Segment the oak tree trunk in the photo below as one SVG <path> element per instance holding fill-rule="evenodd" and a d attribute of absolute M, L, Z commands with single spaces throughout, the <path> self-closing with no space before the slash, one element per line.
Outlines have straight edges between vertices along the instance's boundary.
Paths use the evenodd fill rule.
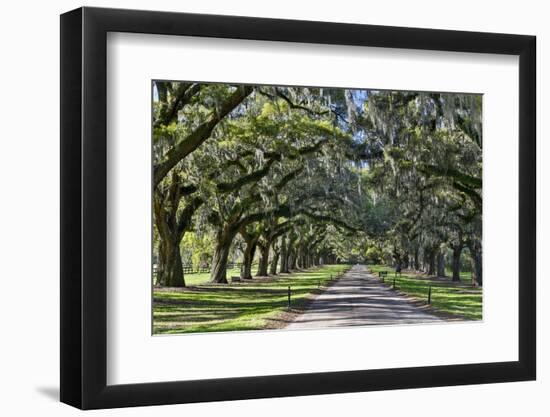
<path fill-rule="evenodd" d="M 428 275 L 432 276 L 436 274 L 435 266 L 436 250 L 432 248 L 430 248 L 428 254 Z"/>
<path fill-rule="evenodd" d="M 164 286 L 177 287 L 184 287 L 185 285 L 181 256 L 179 246 L 180 239 L 176 236 L 165 236 L 159 240 L 159 262 L 157 270 L 158 277 L 157 278 L 159 283 Z"/>
<path fill-rule="evenodd" d="M 260 258 L 259 262 L 258 269 L 256 276 L 267 276 L 268 274 L 269 254 L 269 250 L 270 244 L 265 244 L 267 245 L 259 245 L 260 247 Z"/>
<path fill-rule="evenodd" d="M 474 255 L 473 256 L 474 263 L 474 267 L 476 284 L 481 287 L 483 285 L 482 272 L 482 256 L 481 251 L 476 251 Z"/>
<path fill-rule="evenodd" d="M 256 249 L 257 246 L 255 242 L 247 243 L 243 256 L 243 263 L 241 269 L 241 279 L 252 279 L 252 272 L 251 274 L 252 265 Z"/>
<path fill-rule="evenodd" d="M 460 280 L 460 261 L 462 250 L 463 249 L 462 245 L 454 245 L 453 248 L 452 272 L 452 281 L 455 282 L 459 282 Z"/>
<path fill-rule="evenodd" d="M 176 213 L 177 205 L 174 201 L 173 207 L 163 207 L 162 200 L 165 196 L 158 195 L 154 195 L 153 206 L 155 223 L 158 233 L 159 240 L 158 253 L 157 278 L 157 282 L 162 286 L 184 287 L 185 283 L 179 245 L 184 233 L 184 229 L 178 226 Z M 173 199 L 178 200 L 176 195 Z"/>
<path fill-rule="evenodd" d="M 296 263 L 297 261 L 294 250 L 293 252 L 292 250 L 289 255 L 289 259 L 288 264 L 289 266 L 289 270 L 295 270 L 296 268 Z"/>
<path fill-rule="evenodd" d="M 280 273 L 288 273 L 288 263 L 287 248 L 286 239 L 284 236 L 281 241 L 280 263 Z"/>
<path fill-rule="evenodd" d="M 475 243 L 471 243 L 468 245 L 473 262 L 474 272 L 474 277 L 475 281 L 478 286 L 482 286 L 483 282 L 482 275 L 482 256 L 481 243 L 477 242 Z"/>
<path fill-rule="evenodd" d="M 269 270 L 270 275 L 277 275 L 277 267 L 279 262 L 280 252 L 278 251 L 274 251 L 273 259 L 272 260 L 270 264 L 270 272 Z"/>
<path fill-rule="evenodd" d="M 223 235 L 218 236 L 212 262 L 212 267 L 211 271 L 210 282 L 215 283 L 228 283 L 226 274 L 228 255 L 229 257 L 230 248 L 233 236 Z"/>
<path fill-rule="evenodd" d="M 437 258 L 437 276 L 440 277 L 444 277 L 446 276 L 445 271 L 445 254 L 443 251 L 439 251 Z"/>

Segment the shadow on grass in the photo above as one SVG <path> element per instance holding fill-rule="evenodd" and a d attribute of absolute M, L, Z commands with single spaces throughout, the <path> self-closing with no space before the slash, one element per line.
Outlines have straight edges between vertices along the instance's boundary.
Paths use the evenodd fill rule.
<path fill-rule="evenodd" d="M 166 288 L 155 288 L 153 296 L 154 334 L 234 330 L 248 330 L 265 328 L 266 323 L 279 313 L 286 310 L 288 306 L 288 287 L 291 286 L 291 298 L 293 307 L 299 308 L 305 304 L 307 296 L 320 292 L 319 287 L 330 283 L 330 276 L 339 274 L 346 266 L 329 266 L 313 270 L 295 272 L 289 275 L 280 275 L 267 278 L 256 278 L 235 284 L 226 285 L 214 284 L 202 285 L 181 290 Z"/>

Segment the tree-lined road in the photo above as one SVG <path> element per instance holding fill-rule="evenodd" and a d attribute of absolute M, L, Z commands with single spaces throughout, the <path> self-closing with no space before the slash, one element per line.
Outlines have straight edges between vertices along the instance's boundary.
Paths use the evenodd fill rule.
<path fill-rule="evenodd" d="M 407 293 L 405 298 L 382 285 L 359 265 L 311 304 L 311 309 L 291 326 L 300 328 L 433 322 L 458 317 L 481 318 L 481 292 L 466 293 L 457 288 L 438 289 L 448 276 L 452 286 L 462 286 L 461 272 L 472 271 L 467 278 L 482 287 L 482 95 L 473 94 L 263 85 L 246 85 L 158 80 L 153 83 L 152 118 L 153 186 L 153 285 L 164 289 L 155 293 L 154 322 L 159 332 L 254 330 L 285 326 L 295 320 L 295 313 L 287 311 L 285 279 L 294 286 L 293 305 L 304 305 L 330 278 L 329 268 L 347 268 L 355 262 L 370 262 L 373 272 L 385 268 L 414 271 L 412 275 L 403 274 L 399 288 Z M 426 297 L 431 282 L 438 288 L 431 310 L 410 302 L 409 296 Z M 207 280 L 198 280 L 190 274 L 198 269 L 209 273 Z M 229 267 L 240 263 L 239 270 Z M 181 292 L 175 287 L 189 287 Z"/>
<path fill-rule="evenodd" d="M 290 330 L 373 325 L 391 325 L 438 322 L 443 320 L 411 303 L 407 298 L 398 294 L 382 284 L 379 280 L 369 273 L 365 265 L 356 265 L 333 285 L 311 302 L 305 313 L 298 317 L 285 328 Z"/>

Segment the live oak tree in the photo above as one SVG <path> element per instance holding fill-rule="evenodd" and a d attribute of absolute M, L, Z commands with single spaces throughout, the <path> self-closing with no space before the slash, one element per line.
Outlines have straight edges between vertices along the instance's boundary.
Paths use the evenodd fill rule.
<path fill-rule="evenodd" d="M 245 100 L 252 92 L 252 87 L 240 86 L 235 87 L 192 83 L 164 82 L 154 82 L 154 90 L 158 99 L 154 101 L 153 116 L 153 206 L 155 229 L 158 239 L 158 282 L 164 285 L 177 286 L 185 286 L 181 262 L 179 245 L 185 232 L 191 225 L 193 214 L 206 200 L 197 193 L 197 185 L 190 180 L 184 171 L 179 173 L 183 160 L 209 138 L 217 125 Z"/>

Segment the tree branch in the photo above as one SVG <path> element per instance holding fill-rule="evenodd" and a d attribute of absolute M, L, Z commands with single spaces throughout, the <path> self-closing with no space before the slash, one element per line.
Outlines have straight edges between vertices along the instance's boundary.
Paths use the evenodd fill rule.
<path fill-rule="evenodd" d="M 291 181 L 295 179 L 295 178 L 306 168 L 302 166 L 297 169 L 285 175 L 274 187 L 277 191 L 279 191 L 283 188 Z"/>
<path fill-rule="evenodd" d="M 229 182 L 221 183 L 217 184 L 217 190 L 223 193 L 230 192 L 241 188 L 245 185 L 253 182 L 257 182 L 268 174 L 271 167 L 275 160 L 269 159 L 266 163 L 264 167 L 247 175 L 244 176 L 233 182 Z"/>
<path fill-rule="evenodd" d="M 475 205 L 478 209 L 481 209 L 482 205 L 482 197 L 474 190 L 464 185 L 457 181 L 453 181 L 453 187 L 467 195 L 467 196 L 471 198 Z"/>
<path fill-rule="evenodd" d="M 154 176 L 153 185 L 156 187 L 173 167 L 210 137 L 211 133 L 218 123 L 242 102 L 246 98 L 252 93 L 253 88 L 249 86 L 237 87 L 237 89 L 222 105 L 218 111 L 212 111 L 205 122 L 204 122 L 185 138 L 178 143 L 166 153 L 164 160 L 154 167 Z"/>
<path fill-rule="evenodd" d="M 301 209 L 300 213 L 312 219 L 333 224 L 333 225 L 341 227 L 352 232 L 360 232 L 361 230 L 349 225 L 345 222 L 327 215 L 318 214 L 312 213 L 304 209 Z"/>
<path fill-rule="evenodd" d="M 191 226 L 192 217 L 196 210 L 206 202 L 202 197 L 198 197 L 198 196 L 191 199 L 190 201 L 185 207 L 180 214 L 177 224 L 177 231 L 181 234 Z"/>
<path fill-rule="evenodd" d="M 154 128 L 170 125 L 169 124 L 176 120 L 178 112 L 200 91 L 202 85 L 198 83 L 179 83 L 177 89 L 173 94 L 174 98 L 171 103 L 163 103 L 161 107 L 159 117 L 154 123 Z"/>
<path fill-rule="evenodd" d="M 463 173 L 455 169 L 451 168 L 444 168 L 433 165 L 424 164 L 418 167 L 419 171 L 427 175 L 432 175 L 448 177 L 452 178 L 466 186 L 469 186 L 478 189 L 482 188 L 482 179 L 468 174 Z"/>
<path fill-rule="evenodd" d="M 302 110 L 314 115 L 324 115 L 329 113 L 329 111 L 317 111 L 305 106 L 300 105 L 295 103 L 287 96 L 281 91 L 277 88 L 275 88 L 275 95 L 268 93 L 265 91 L 259 89 L 259 93 L 273 100 L 277 97 L 281 98 L 288 104 L 290 108 Z"/>

